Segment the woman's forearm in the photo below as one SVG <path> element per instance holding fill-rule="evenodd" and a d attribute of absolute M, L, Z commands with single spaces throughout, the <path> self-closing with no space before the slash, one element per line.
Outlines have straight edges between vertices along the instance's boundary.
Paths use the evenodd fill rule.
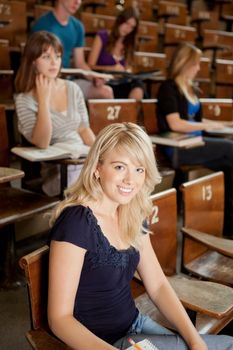
<path fill-rule="evenodd" d="M 49 321 L 50 327 L 54 334 L 66 344 L 75 350 L 88 350 L 92 349 L 105 350 L 116 350 L 116 348 L 102 340 L 91 332 L 79 322 L 71 315 L 67 315 L 58 319 L 55 321 L 51 320 Z"/>
<path fill-rule="evenodd" d="M 40 102 L 42 103 L 38 103 L 38 107 L 37 120 L 34 128 L 32 134 L 32 138 L 31 142 L 36 146 L 42 148 L 47 148 L 49 145 L 51 140 L 52 130 L 52 124 L 49 111 L 49 107 L 47 103 L 45 102 Z"/>
<path fill-rule="evenodd" d="M 188 345 L 190 349 L 196 349 L 197 344 L 200 350 L 206 350 L 207 348 L 191 321 L 185 310 L 168 281 L 165 281 L 160 287 L 157 291 L 155 295 L 150 296 L 155 304 L 172 325 L 174 325 L 175 328 L 183 338 Z"/>
<path fill-rule="evenodd" d="M 78 131 L 84 143 L 85 144 L 89 146 L 93 146 L 91 145 L 93 144 L 95 140 L 95 136 L 93 132 L 90 127 L 82 127 L 84 128 L 79 128 L 79 130 Z"/>

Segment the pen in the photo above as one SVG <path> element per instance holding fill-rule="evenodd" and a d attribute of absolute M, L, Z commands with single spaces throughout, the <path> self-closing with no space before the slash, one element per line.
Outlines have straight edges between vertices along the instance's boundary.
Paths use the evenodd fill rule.
<path fill-rule="evenodd" d="M 129 343 L 136 349 L 138 350 L 142 350 L 142 349 L 132 338 L 128 338 Z"/>

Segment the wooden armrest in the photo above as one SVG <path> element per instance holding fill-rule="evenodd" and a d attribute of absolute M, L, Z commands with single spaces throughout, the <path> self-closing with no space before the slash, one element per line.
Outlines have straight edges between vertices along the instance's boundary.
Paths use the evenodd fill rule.
<path fill-rule="evenodd" d="M 70 348 L 59 340 L 48 333 L 44 330 L 40 329 L 36 330 L 31 330 L 26 333 L 26 337 L 34 349 L 39 350 L 71 350 L 71 348 Z"/>
<path fill-rule="evenodd" d="M 186 277 L 175 275 L 167 277 L 169 282 L 175 291 L 180 301 L 181 301 L 185 308 L 219 319 L 225 317 L 228 313 L 233 312 L 233 288 L 220 284 L 212 282 L 195 280 L 196 279 L 189 279 Z M 133 277 L 142 282 L 140 277 L 136 271 Z"/>
<path fill-rule="evenodd" d="M 197 312 L 203 313 L 207 315 L 218 319 L 222 318 L 228 314 L 233 311 L 233 289 L 227 286 L 212 282 L 195 280 L 186 278 L 181 276 L 172 276 L 167 278 L 184 306 L 184 307 Z"/>
<path fill-rule="evenodd" d="M 233 256 L 233 241 L 231 240 L 220 237 L 217 237 L 200 231 L 185 227 L 184 226 L 181 230 L 183 234 L 192 239 L 196 241 L 205 245 L 211 249 L 216 251 L 224 255 L 232 258 Z"/>

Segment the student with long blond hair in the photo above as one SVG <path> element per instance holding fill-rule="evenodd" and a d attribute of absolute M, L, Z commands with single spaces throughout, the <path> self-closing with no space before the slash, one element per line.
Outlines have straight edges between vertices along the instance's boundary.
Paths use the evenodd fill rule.
<path fill-rule="evenodd" d="M 207 136 L 206 131 L 218 129 L 223 127 L 222 123 L 202 120 L 201 105 L 198 97 L 198 93 L 194 83 L 194 79 L 200 68 L 201 50 L 189 43 L 181 43 L 174 53 L 168 68 L 168 78 L 162 83 L 158 92 L 157 114 L 160 131 L 172 131 L 184 133 L 192 133 L 195 135 L 203 134 L 204 146 L 187 149 L 177 149 L 176 156 L 177 166 L 184 164 L 189 165 L 196 164 L 200 164 L 213 170 L 223 170 L 225 177 L 225 216 L 224 231 L 225 235 L 232 235 L 233 219 L 233 141 L 229 139 L 219 138 Z M 173 158 L 173 150 L 170 148 L 164 150 L 169 157 Z"/>
<path fill-rule="evenodd" d="M 138 125 L 131 123 L 114 123 L 103 129 L 98 135 L 95 142 L 91 148 L 80 176 L 75 184 L 66 191 L 66 197 L 57 207 L 52 218 L 53 226 L 50 236 L 49 279 L 48 302 L 48 319 L 50 327 L 56 336 L 74 350 L 87 350 L 94 349 L 103 350 L 124 349 L 130 346 L 126 339 L 133 334 L 133 338 L 148 337 L 161 349 L 194 350 L 207 350 L 206 340 L 212 350 L 233 350 L 233 341 L 231 337 L 219 336 L 209 336 L 202 338 L 197 332 L 162 271 L 150 242 L 149 234 L 144 234 L 142 224 L 144 220 L 152 211 L 152 203 L 149 195 L 160 181 L 153 150 L 149 137 Z M 136 269 L 151 299 L 179 333 L 180 337 L 139 312 L 131 294 L 130 283 L 134 275 Z"/>
<path fill-rule="evenodd" d="M 83 95 L 81 90 L 78 85 L 71 81 L 59 78 L 62 59 L 63 48 L 59 39 L 54 34 L 44 31 L 32 33 L 26 44 L 19 69 L 15 80 L 16 94 L 15 100 L 19 131 L 29 143 L 40 148 L 45 148 L 55 143 L 70 143 L 76 145 L 78 150 L 79 145 L 84 145 L 91 146 L 94 141 L 95 137 L 89 125 L 89 120 Z M 43 167 L 42 175 L 43 179 L 43 189 L 45 193 L 52 196 L 60 193 L 60 188 L 59 171 L 58 166 L 45 163 Z M 75 180 L 80 171 L 80 166 L 70 165 L 68 168 L 68 182 L 71 183 Z"/>

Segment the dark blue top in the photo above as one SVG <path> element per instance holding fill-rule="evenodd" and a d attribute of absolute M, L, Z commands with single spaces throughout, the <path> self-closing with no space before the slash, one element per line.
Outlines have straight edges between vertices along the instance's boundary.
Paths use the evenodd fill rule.
<path fill-rule="evenodd" d="M 139 262 L 139 252 L 132 247 L 125 250 L 118 250 L 112 246 L 104 235 L 91 209 L 80 205 L 66 208 L 60 215 L 50 233 L 50 240 L 64 241 L 71 243 L 87 250 L 84 260 L 78 289 L 75 300 L 74 313 L 74 317 L 95 334 L 106 341 L 113 344 L 118 339 L 125 335 L 127 331 L 137 316 L 138 312 L 131 294 L 130 283 Z"/>
<path fill-rule="evenodd" d="M 84 40 L 85 34 L 83 25 L 78 19 L 73 16 L 69 16 L 68 23 L 65 25 L 63 25 L 57 20 L 52 11 L 50 11 L 40 17 L 35 23 L 32 28 L 32 32 L 45 31 L 50 32 L 54 34 L 59 38 L 62 43 L 63 47 L 63 59 L 62 63 L 64 68 L 69 68 L 73 49 L 78 48 L 82 48 L 84 45 Z"/>

